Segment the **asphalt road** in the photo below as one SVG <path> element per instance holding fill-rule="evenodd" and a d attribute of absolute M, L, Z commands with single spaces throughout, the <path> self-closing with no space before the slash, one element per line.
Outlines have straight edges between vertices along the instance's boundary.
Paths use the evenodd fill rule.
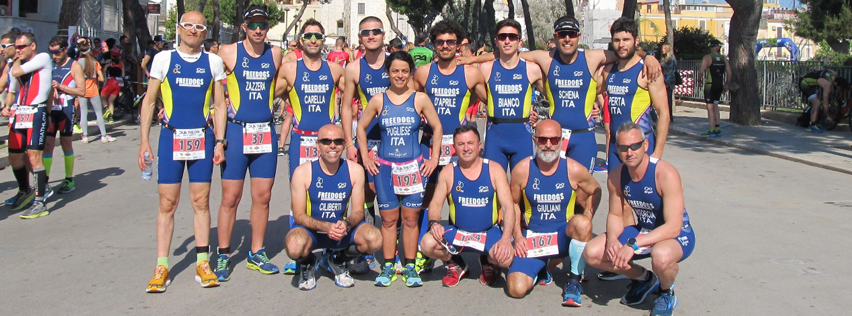
<path fill-rule="evenodd" d="M 445 271 L 440 262 L 433 273 L 424 275 L 424 287 L 408 289 L 398 280 L 389 289 L 372 286 L 377 271 L 358 277 L 354 289 L 337 288 L 328 274 L 321 274 L 316 290 L 303 292 L 296 288 L 297 278 L 280 275 L 267 276 L 244 268 L 249 244 L 249 194 L 244 195 L 234 232 L 235 270 L 230 281 L 215 289 L 201 289 L 194 280 L 194 240 L 192 230 L 192 211 L 185 191 L 177 213 L 171 258 L 173 282 L 165 294 L 145 294 L 144 289 L 156 263 L 155 241 L 156 183 L 142 181 L 136 162 L 138 132 L 133 125 L 113 130 L 119 141 L 109 144 L 75 142 L 77 190 L 67 195 L 57 195 L 49 202 L 50 216 L 23 221 L 5 207 L 0 208 L 0 275 L 6 286 L 0 287 L 0 315 L 89 315 L 258 314 L 372 315 L 385 313 L 417 315 L 432 312 L 462 314 L 532 314 L 645 315 L 651 307 L 654 296 L 636 309 L 618 303 L 629 281 L 600 282 L 594 278 L 585 284 L 584 306 L 576 309 L 561 307 L 561 288 L 568 272 L 560 266 L 553 286 L 536 286 L 528 297 L 519 300 L 507 297 L 502 279 L 494 289 L 478 284 L 478 266 L 457 288 L 442 288 L 440 280 Z M 663 158 L 677 166 L 683 179 L 687 205 L 697 237 L 695 253 L 681 264 L 675 288 L 681 304 L 675 309 L 679 315 L 846 315 L 851 308 L 848 273 L 841 270 L 852 257 L 847 251 L 852 235 L 852 198 L 847 195 L 851 176 L 676 135 L 671 136 Z M 273 205 L 266 237 L 267 250 L 273 262 L 282 267 L 287 260 L 282 241 L 287 230 L 289 197 L 285 157 L 279 157 L 279 172 L 273 192 Z M 211 195 L 213 248 L 216 240 L 216 215 L 221 195 L 217 170 Z M 4 199 L 14 194 L 16 187 L 11 171 L 0 171 L 0 195 Z M 58 185 L 64 171 L 61 160 L 54 162 L 51 185 Z M 594 219 L 595 233 L 602 233 L 606 216 L 600 214 Z M 606 174 L 594 175 L 602 184 Z M 603 202 L 598 214 L 608 211 Z M 597 272 L 590 267 L 586 273 L 592 276 Z"/>

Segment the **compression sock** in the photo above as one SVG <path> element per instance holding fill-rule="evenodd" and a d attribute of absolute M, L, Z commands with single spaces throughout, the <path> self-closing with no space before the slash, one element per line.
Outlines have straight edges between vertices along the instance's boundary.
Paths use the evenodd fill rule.
<path fill-rule="evenodd" d="M 217 253 L 220 255 L 224 254 L 225 255 L 229 257 L 230 257 L 230 251 L 231 253 L 230 247 L 217 247 Z"/>
<path fill-rule="evenodd" d="M 341 265 L 348 261 L 348 257 L 346 254 L 345 250 L 343 251 L 336 251 L 332 252 L 330 257 L 335 264 L 340 265 Z"/>
<path fill-rule="evenodd" d="M 28 192 L 30 188 L 29 187 L 29 180 L 28 173 L 25 167 L 21 166 L 21 168 L 13 169 L 13 173 L 19 186 L 19 190 L 22 192 Z"/>
<path fill-rule="evenodd" d="M 166 269 L 170 268 L 169 267 L 168 257 L 158 257 L 157 260 L 157 265 L 161 265 L 167 268 Z"/>
<path fill-rule="evenodd" d="M 313 265 L 316 261 L 316 257 L 312 251 L 308 256 L 298 260 L 299 264 L 304 265 Z"/>
<path fill-rule="evenodd" d="M 51 170 L 52 164 L 53 158 L 52 160 L 52 155 L 45 155 L 47 154 L 43 155 L 43 160 L 44 168 L 48 176 L 49 176 Z"/>
<path fill-rule="evenodd" d="M 586 263 L 583 257 L 583 252 L 587 242 L 583 242 L 572 239 L 569 246 L 569 253 L 571 261 L 571 269 L 570 271 L 572 275 L 581 275 L 585 268 Z"/>
<path fill-rule="evenodd" d="M 198 246 L 197 248 L 196 246 L 197 265 L 199 265 L 204 261 L 208 261 L 209 259 L 209 255 L 208 255 L 210 248 L 210 246 Z"/>
<path fill-rule="evenodd" d="M 69 152 L 64 155 L 65 169 L 65 177 L 70 181 L 73 175 L 74 159 L 74 154 L 72 150 L 71 152 Z"/>
<path fill-rule="evenodd" d="M 406 266 L 410 264 L 410 265 L 414 265 L 415 259 L 413 259 L 405 258 L 403 261 L 403 265 Z"/>
<path fill-rule="evenodd" d="M 33 173 L 36 177 L 37 181 L 36 180 L 37 185 L 36 190 L 36 200 L 39 201 L 44 200 L 38 198 L 43 198 L 46 189 L 47 175 L 44 167 L 33 169 Z"/>

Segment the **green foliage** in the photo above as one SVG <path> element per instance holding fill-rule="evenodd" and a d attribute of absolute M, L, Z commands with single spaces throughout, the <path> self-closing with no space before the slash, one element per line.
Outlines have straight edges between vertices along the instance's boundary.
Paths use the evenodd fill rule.
<path fill-rule="evenodd" d="M 236 0 L 220 0 L 220 21 L 224 24 L 233 25 L 236 17 Z M 172 5 L 168 12 L 167 18 L 164 22 L 165 29 L 164 34 L 167 40 L 172 41 L 175 37 L 175 31 L 177 23 L 177 9 L 175 5 Z M 266 3 L 267 11 L 270 16 L 269 23 L 271 28 L 279 23 L 283 18 L 284 12 L 277 7 L 274 2 Z M 212 30 L 212 26 L 214 19 L 213 0 L 207 0 L 203 14 L 207 21 L 208 28 Z M 200 0 L 185 0 L 186 11 L 197 10 L 199 6 Z M 264 5 L 264 0 L 252 0 L 250 4 Z"/>
<path fill-rule="evenodd" d="M 639 48 L 640 46 L 644 51 L 649 53 L 658 51 L 661 44 L 662 43 L 641 41 L 639 44 Z"/>
<path fill-rule="evenodd" d="M 682 27 L 674 30 L 674 44 L 677 60 L 699 60 L 703 58 L 703 56 L 709 53 L 710 41 L 717 39 L 707 31 L 692 27 Z M 666 42 L 667 37 L 663 37 L 658 44 L 660 46 Z"/>
<path fill-rule="evenodd" d="M 817 61 L 825 62 L 827 66 L 848 66 L 852 65 L 852 56 L 834 51 L 828 43 L 824 40 L 818 44 L 818 49 L 815 55 L 813 60 L 819 60 Z"/>
<path fill-rule="evenodd" d="M 421 31 L 425 31 L 429 25 L 431 25 L 435 18 L 440 12 L 441 9 L 447 4 L 449 0 L 386 0 L 386 3 L 392 10 L 401 14 L 405 14 L 408 18 L 408 23 L 416 30 Z"/>
<path fill-rule="evenodd" d="M 798 12 L 797 17 L 794 24 L 796 35 L 813 40 L 817 42 L 824 41 L 837 52 L 848 54 L 849 42 L 852 38 L 852 20 L 852 10 L 846 0 L 802 0 L 801 3 L 805 5 L 803 10 Z"/>

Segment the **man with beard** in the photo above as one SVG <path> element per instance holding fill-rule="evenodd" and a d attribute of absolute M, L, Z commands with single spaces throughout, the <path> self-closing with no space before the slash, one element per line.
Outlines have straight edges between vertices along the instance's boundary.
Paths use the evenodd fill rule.
<path fill-rule="evenodd" d="M 228 72 L 227 85 L 230 102 L 227 112 L 228 120 L 225 137 L 226 142 L 225 153 L 226 162 L 222 166 L 222 199 L 218 214 L 218 260 L 215 273 L 220 281 L 227 281 L 230 277 L 230 241 L 236 217 L 236 212 L 242 196 L 246 173 L 250 170 L 252 206 L 250 214 L 252 230 L 251 245 L 247 260 L 247 268 L 266 274 L 279 273 L 278 267 L 271 263 L 264 248 L 264 240 L 269 214 L 269 204 L 277 166 L 277 152 L 273 146 L 278 143 L 273 120 L 272 92 L 275 84 L 275 77 L 282 57 L 280 48 L 264 43 L 269 28 L 268 15 L 263 6 L 253 5 L 248 7 L 244 16 L 244 22 L 241 26 L 246 35 L 246 40 L 222 46 L 219 53 Z"/>
<path fill-rule="evenodd" d="M 464 30 L 457 22 L 450 20 L 444 20 L 435 24 L 430 31 L 431 40 L 438 52 L 438 58 L 436 62 L 432 62 L 418 68 L 414 76 L 416 89 L 427 94 L 436 108 L 443 130 L 439 165 L 427 182 L 423 205 L 429 207 L 440 170 L 454 159 L 455 153 L 453 145 L 453 131 L 458 127 L 469 123 L 464 115 L 469 107 L 476 99 L 487 100 L 487 94 L 485 86 L 485 80 L 480 71 L 474 66 L 456 65 L 455 58 L 456 48 L 460 39 L 465 37 Z M 424 129 L 424 136 L 421 140 L 421 151 L 425 158 L 429 160 L 432 136 L 432 130 L 427 125 Z M 417 264 L 418 271 L 426 268 L 427 262 L 418 257 Z M 422 226 L 420 233 L 421 237 L 427 233 L 428 227 Z M 422 216 L 428 213 L 428 209 L 424 209 Z M 421 225 L 425 225 L 426 221 L 421 221 Z"/>
<path fill-rule="evenodd" d="M 535 137 L 536 145 L 535 156 L 521 161 L 512 171 L 510 186 L 515 204 L 519 206 L 516 215 L 521 219 L 513 231 L 515 243 L 515 258 L 508 272 L 507 283 L 509 295 L 516 298 L 522 298 L 530 291 L 536 281 L 538 273 L 546 267 L 548 259 L 570 257 L 572 275 L 565 287 L 562 305 L 580 307 L 582 290 L 578 278 L 573 277 L 585 269 L 585 263 L 582 256 L 585 245 L 592 237 L 592 217 L 600 201 L 602 191 L 596 180 L 589 173 L 587 167 L 582 165 L 571 159 L 566 159 L 559 156 L 562 140 L 561 126 L 554 120 L 544 120 L 537 124 Z M 574 204 L 579 196 L 577 191 L 582 191 L 588 199 L 584 202 L 587 207 L 582 213 L 575 213 Z"/>

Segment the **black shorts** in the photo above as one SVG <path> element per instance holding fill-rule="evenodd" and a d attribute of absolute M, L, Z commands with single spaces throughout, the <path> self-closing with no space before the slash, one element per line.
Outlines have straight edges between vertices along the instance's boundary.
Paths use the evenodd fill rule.
<path fill-rule="evenodd" d="M 811 86 L 804 84 L 800 83 L 800 90 L 802 94 L 802 99 L 806 102 L 813 98 L 819 97 L 821 93 L 821 88 L 818 86 Z"/>
<path fill-rule="evenodd" d="M 73 120 L 75 113 L 74 106 L 67 106 L 60 110 L 54 109 L 50 112 L 50 121 L 48 125 L 46 137 L 56 137 L 57 132 L 63 137 L 68 137 L 73 136 Z"/>
<path fill-rule="evenodd" d="M 713 103 L 717 104 L 720 102 L 723 89 L 723 85 L 711 84 L 705 84 L 704 89 L 704 99 L 707 104 Z"/>

